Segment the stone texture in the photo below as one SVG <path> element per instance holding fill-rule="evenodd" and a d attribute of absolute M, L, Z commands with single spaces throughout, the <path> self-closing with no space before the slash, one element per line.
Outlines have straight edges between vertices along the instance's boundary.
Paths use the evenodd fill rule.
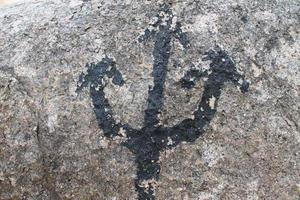
<path fill-rule="evenodd" d="M 0 8 L 0 199 L 133 199 L 137 198 L 134 183 L 136 168 L 134 154 L 121 144 L 122 138 L 107 139 L 97 124 L 88 90 L 83 90 L 80 94 L 75 93 L 80 74 L 86 70 L 86 64 L 99 62 L 106 55 L 113 57 L 126 82 L 121 88 L 107 80 L 105 94 L 114 110 L 114 118 L 135 128 L 141 128 L 147 103 L 149 85 L 153 84 L 152 72 L 153 58 L 153 42 L 138 43 L 137 39 L 149 25 L 158 11 L 162 1 L 74 0 L 54 0 L 50 1 L 29 1 Z M 203 135 L 192 143 L 183 143 L 174 148 L 163 151 L 160 156 L 161 170 L 156 192 L 157 199 L 286 199 L 297 200 L 300 196 L 300 142 L 299 123 L 300 119 L 299 30 L 299 1 L 267 0 L 258 1 L 242 0 L 209 0 L 199 1 L 191 0 L 179 1 L 164 1 L 172 4 L 173 12 L 191 41 L 191 47 L 186 49 L 173 39 L 165 90 L 165 105 L 161 117 L 164 126 L 172 126 L 191 116 L 203 92 L 203 80 L 199 81 L 192 90 L 184 90 L 177 84 L 192 63 L 207 67 L 210 63 L 200 60 L 204 53 L 219 46 L 228 53 L 241 73 L 245 75 L 250 84 L 249 93 L 243 94 L 231 83 L 226 84 L 219 99 L 216 114 Z"/>

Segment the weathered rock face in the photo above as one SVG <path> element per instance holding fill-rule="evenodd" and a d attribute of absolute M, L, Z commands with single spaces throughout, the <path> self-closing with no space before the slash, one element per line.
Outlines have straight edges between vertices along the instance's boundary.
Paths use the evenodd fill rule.
<path fill-rule="evenodd" d="M 299 116 L 300 99 L 299 94 L 300 78 L 299 71 L 299 1 L 232 1 L 214 0 L 196 1 L 192 0 L 178 1 L 103 1 L 55 0 L 51 1 L 33 1 L 0 8 L 0 199 L 144 199 L 148 198 L 165 199 L 299 199 L 300 194 L 299 153 L 300 149 Z"/>

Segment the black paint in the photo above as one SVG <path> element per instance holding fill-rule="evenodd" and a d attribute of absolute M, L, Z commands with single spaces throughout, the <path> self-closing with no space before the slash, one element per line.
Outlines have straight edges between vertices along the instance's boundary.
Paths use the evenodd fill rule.
<path fill-rule="evenodd" d="M 242 92 L 247 92 L 249 85 L 245 80 L 243 76 L 238 73 L 232 61 L 225 52 L 220 49 L 208 52 L 203 60 L 211 60 L 210 71 L 206 71 L 202 72 L 195 69 L 189 70 L 181 80 L 182 87 L 188 89 L 192 88 L 200 79 L 206 77 L 207 79 L 204 83 L 204 92 L 200 103 L 197 110 L 193 113 L 194 119 L 186 119 L 173 127 L 163 127 L 159 125 L 159 116 L 164 104 L 163 98 L 164 85 L 166 78 L 167 68 L 171 50 L 171 43 L 172 37 L 176 38 L 186 48 L 190 45 L 186 34 L 182 32 L 180 23 L 176 23 L 175 28 L 171 28 L 173 15 L 169 5 L 163 4 L 161 8 L 162 12 L 170 18 L 164 21 L 162 16 L 158 16 L 158 20 L 153 26 L 154 29 L 146 29 L 145 33 L 139 38 L 138 42 L 144 42 L 152 36 L 154 40 L 154 46 L 153 55 L 154 59 L 152 75 L 154 79 L 154 84 L 153 88 L 149 89 L 148 105 L 145 111 L 144 124 L 143 128 L 140 130 L 133 129 L 127 124 L 116 123 L 113 117 L 112 110 L 104 94 L 104 88 L 103 79 L 105 75 L 113 79 L 113 83 L 120 86 L 124 84 L 121 73 L 116 68 L 116 64 L 111 58 L 105 57 L 97 64 L 93 64 L 87 65 L 88 69 L 87 74 L 82 74 L 80 78 L 77 93 L 83 88 L 89 86 L 90 93 L 99 127 L 104 131 L 104 135 L 111 138 L 117 135 L 121 127 L 126 131 L 127 141 L 122 144 L 131 150 L 136 155 L 137 173 L 137 177 L 135 180 L 135 184 L 139 200 L 150 199 L 155 199 L 154 190 L 154 186 L 150 183 L 147 189 L 141 186 L 142 181 L 152 180 L 158 180 L 160 171 L 159 156 L 161 150 L 173 147 L 184 141 L 191 142 L 195 141 L 200 135 L 204 133 L 204 129 L 210 122 L 214 116 L 222 88 L 226 82 L 230 81 L 239 86 Z M 215 98 L 215 105 L 213 108 L 208 105 L 211 98 Z M 172 144 L 168 144 L 169 139 L 173 140 Z M 239 80 L 243 80 L 242 84 L 239 84 Z"/>

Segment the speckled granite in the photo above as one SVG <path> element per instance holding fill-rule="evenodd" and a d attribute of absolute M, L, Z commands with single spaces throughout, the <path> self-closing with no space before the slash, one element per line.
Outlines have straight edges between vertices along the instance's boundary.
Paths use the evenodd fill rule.
<path fill-rule="evenodd" d="M 21 199 L 39 200 L 76 199 L 196 199 L 202 200 L 243 199 L 296 200 L 300 198 L 300 139 L 299 124 L 300 114 L 299 1 L 267 0 L 258 1 L 242 0 L 165 1 L 109 0 L 67 0 L 33 1 L 13 4 L 0 8 L 0 200 Z"/>

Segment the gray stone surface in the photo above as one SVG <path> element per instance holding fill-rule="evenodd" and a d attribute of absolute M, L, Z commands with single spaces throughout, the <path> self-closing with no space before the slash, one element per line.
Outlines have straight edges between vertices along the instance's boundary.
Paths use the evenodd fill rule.
<path fill-rule="evenodd" d="M 114 112 L 114 118 L 135 128 L 141 128 L 147 103 L 149 85 L 153 84 L 152 72 L 153 58 L 153 42 L 138 43 L 137 39 L 149 25 L 158 11 L 162 1 L 114 0 L 54 0 L 50 1 L 29 1 L 0 8 L 0 199 L 29 199 L 33 200 L 72 199 L 137 199 L 134 182 L 136 174 L 135 156 L 121 144 L 123 137 L 105 138 L 97 123 L 88 89 L 76 94 L 76 89 L 80 74 L 86 70 L 86 64 L 99 62 L 106 54 L 114 59 L 126 83 L 121 87 L 112 84 L 111 80 L 106 80 L 105 94 Z M 204 53 L 219 46 L 229 54 L 236 66 L 250 83 L 249 93 L 243 94 L 231 83 L 226 84 L 219 99 L 216 114 L 203 135 L 192 143 L 184 142 L 178 146 L 161 152 L 160 159 L 161 169 L 160 178 L 156 185 L 156 199 L 246 199 L 250 200 L 263 199 L 295 200 L 300 198 L 300 134 L 299 130 L 300 108 L 299 7 L 299 0 L 267 0 L 255 1 L 247 0 L 183 0 L 164 1 L 172 4 L 173 12 L 191 41 L 191 46 L 185 50 L 177 40 L 172 40 L 172 47 L 164 93 L 165 105 L 161 115 L 161 123 L 165 126 L 172 126 L 191 116 L 203 94 L 203 79 L 191 90 L 184 90 L 177 84 L 192 63 L 207 69 L 210 63 L 200 60 Z"/>

